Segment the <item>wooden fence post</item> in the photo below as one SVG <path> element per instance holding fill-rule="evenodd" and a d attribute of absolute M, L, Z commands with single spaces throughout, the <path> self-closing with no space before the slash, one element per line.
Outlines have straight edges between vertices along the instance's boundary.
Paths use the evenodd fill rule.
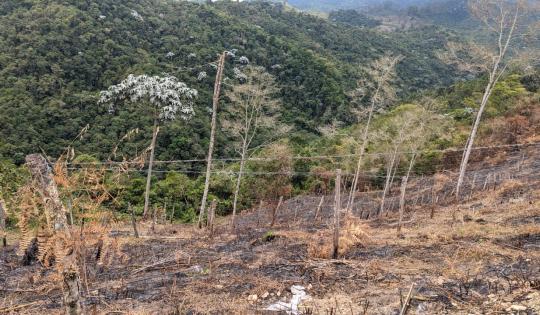
<path fill-rule="evenodd" d="M 333 259 L 338 259 L 339 243 L 339 236 L 340 232 L 339 219 L 341 204 L 341 169 L 337 169 L 336 172 L 335 194 L 334 217 L 334 225 L 333 244 L 333 248 L 332 255 Z"/>
<path fill-rule="evenodd" d="M 131 215 L 131 220 L 134 233 L 134 236 L 137 238 L 139 238 L 139 234 L 137 228 L 135 216 L 134 208 L 132 208 L 130 203 L 128 203 L 128 210 L 130 211 Z"/>
<path fill-rule="evenodd" d="M 397 229 L 397 236 L 399 237 L 401 236 L 401 232 L 403 219 L 405 207 L 405 196 L 408 179 L 407 177 L 403 177 L 401 186 L 400 191 L 401 189 L 401 195 L 399 205 L 399 219 Z M 433 186 L 432 189 L 433 191 Z"/>
<path fill-rule="evenodd" d="M 164 204 L 162 218 L 161 217 L 163 224 L 166 224 L 167 222 L 167 204 L 165 201 Z"/>
<path fill-rule="evenodd" d="M 0 236 L 2 240 L 2 247 L 6 247 L 7 245 L 6 225 L 6 219 L 5 221 L 7 211 L 4 200 L 0 198 Z"/>
<path fill-rule="evenodd" d="M 491 174 L 488 174 L 486 178 L 483 186 L 483 190 L 486 190 L 486 188 L 488 184 Z"/>
<path fill-rule="evenodd" d="M 261 215 L 262 210 L 263 206 L 263 202 L 264 201 L 260 200 L 258 209 L 257 210 L 257 227 L 260 227 Z"/>
<path fill-rule="evenodd" d="M 173 204 L 169 220 L 170 220 L 170 222 L 172 225 L 174 221 L 175 209 L 175 204 Z"/>
<path fill-rule="evenodd" d="M 273 209 L 273 213 L 272 218 L 271 227 L 273 227 L 276 221 L 277 216 L 279 209 L 280 208 L 283 201 L 283 196 L 280 196 L 277 206 Z"/>
<path fill-rule="evenodd" d="M 155 234 L 155 228 L 157 217 L 157 210 L 155 205 L 153 208 L 152 219 L 151 228 L 152 234 Z"/>
<path fill-rule="evenodd" d="M 208 213 L 208 224 L 207 226 L 210 233 L 210 238 L 213 238 L 214 234 L 214 225 L 215 213 L 217 205 L 216 199 L 213 199 Z"/>

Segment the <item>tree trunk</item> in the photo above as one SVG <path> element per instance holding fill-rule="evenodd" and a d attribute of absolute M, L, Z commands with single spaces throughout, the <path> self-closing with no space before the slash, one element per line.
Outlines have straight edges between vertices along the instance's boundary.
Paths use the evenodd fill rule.
<path fill-rule="evenodd" d="M 5 206 L 5 202 L 4 200 L 0 198 L 0 236 L 2 244 L 2 247 L 6 247 L 7 245 L 6 225 L 6 219 L 7 209 Z"/>
<path fill-rule="evenodd" d="M 241 179 L 242 177 L 245 164 L 246 148 L 246 141 L 244 141 L 242 151 L 240 165 L 240 167 L 237 179 L 235 188 L 233 206 L 233 210 L 231 222 L 231 226 L 234 231 L 235 227 L 235 221 L 237 209 L 237 205 L 240 188 L 241 183 Z"/>
<path fill-rule="evenodd" d="M 157 137 L 159 130 L 158 123 L 158 119 L 156 116 L 154 119 L 153 133 L 151 145 L 150 159 L 147 174 L 147 178 L 145 192 L 145 201 L 143 215 L 143 219 L 147 218 L 150 202 L 149 198 L 151 185 L 152 171 L 154 161 L 155 149 Z"/>
<path fill-rule="evenodd" d="M 519 15 L 520 4 L 519 1 L 516 5 L 516 9 L 512 24 L 511 23 L 510 28 L 506 33 L 504 30 L 506 19 L 506 12 L 502 12 L 499 34 L 498 42 L 499 52 L 497 57 L 494 61 L 493 67 L 490 72 L 488 85 L 486 87 L 476 119 L 467 142 L 460 167 L 460 172 L 457 183 L 455 195 L 459 201 L 460 191 L 464 179 L 469 158 L 484 110 L 496 84 L 506 68 L 506 65 L 501 68 L 501 64 L 505 56 L 515 29 Z"/>
<path fill-rule="evenodd" d="M 459 199 L 461 187 L 465 176 L 466 170 L 472 149 L 474 142 L 479 126 L 483 112 L 486 106 L 493 89 L 493 83 L 494 82 L 490 81 L 487 86 L 483 96 L 482 102 L 476 117 L 474 124 L 467 142 L 460 166 L 460 171 L 457 183 L 456 190 L 456 199 Z"/>
<path fill-rule="evenodd" d="M 341 169 L 337 169 L 336 172 L 335 194 L 334 217 L 334 225 L 333 242 L 333 246 L 332 255 L 333 259 L 338 259 L 339 245 L 340 226 L 339 219 L 341 207 Z"/>
<path fill-rule="evenodd" d="M 370 124 L 372 119 L 375 106 L 375 102 L 372 101 L 368 117 L 368 120 L 364 129 L 361 148 L 359 154 L 359 156 L 355 174 L 350 192 L 348 199 L 347 206 L 347 211 L 351 211 L 354 201 L 355 197 L 355 193 L 357 188 L 364 152 L 367 145 Z M 379 94 L 377 89 L 377 91 L 375 95 Z"/>
<path fill-rule="evenodd" d="M 386 180 L 382 196 L 381 201 L 379 212 L 379 214 L 382 214 L 384 210 L 385 200 L 387 194 L 391 183 L 392 176 L 392 172 L 394 168 L 394 164 L 396 159 L 397 153 L 397 146 L 393 153 L 392 159 L 387 169 L 387 173 Z"/>
<path fill-rule="evenodd" d="M 405 208 L 405 203 L 406 189 L 408 182 L 409 177 L 415 162 L 416 157 L 416 153 L 413 153 L 407 172 L 406 176 L 403 178 L 402 182 L 400 200 L 399 207 L 399 220 L 397 230 L 398 237 L 399 235 L 400 237 L 402 225 L 404 212 Z"/>
<path fill-rule="evenodd" d="M 63 299 L 65 310 L 65 315 L 78 315 L 83 314 L 80 292 L 81 285 L 79 276 L 77 270 L 69 268 L 63 272 Z"/>
<path fill-rule="evenodd" d="M 64 234 L 69 240 L 72 236 L 67 223 L 67 213 L 65 208 L 61 201 L 56 183 L 54 181 L 51 170 L 45 158 L 40 154 L 32 154 L 26 156 L 26 163 L 31 173 L 34 184 L 39 190 L 44 202 L 45 214 L 47 218 L 50 218 L 48 223 L 52 228 L 54 234 Z M 82 305 L 80 299 L 80 278 L 73 254 L 63 257 L 55 257 L 56 261 L 62 260 L 64 268 L 63 277 L 63 300 L 66 314 L 82 314 Z M 59 253 L 57 249 L 63 249 L 64 245 L 60 238 L 55 238 L 55 253 Z"/>
<path fill-rule="evenodd" d="M 26 156 L 26 163 L 32 175 L 32 178 L 37 187 L 40 191 L 44 201 L 45 207 L 46 217 L 51 219 L 49 223 L 55 232 L 61 231 L 67 233 L 65 234 L 70 235 L 66 214 L 66 210 L 60 199 L 57 186 L 53 179 L 52 172 L 45 158 L 40 154 L 32 154 Z"/>
<path fill-rule="evenodd" d="M 226 52 L 223 52 L 219 58 L 214 90 L 212 108 L 211 129 L 209 146 L 207 159 L 207 163 L 205 183 L 200 209 L 198 221 L 198 227 L 202 229 L 202 219 L 205 211 L 209 188 L 212 164 L 212 156 L 214 148 L 215 137 L 215 133 L 219 100 L 224 64 L 226 56 Z"/>

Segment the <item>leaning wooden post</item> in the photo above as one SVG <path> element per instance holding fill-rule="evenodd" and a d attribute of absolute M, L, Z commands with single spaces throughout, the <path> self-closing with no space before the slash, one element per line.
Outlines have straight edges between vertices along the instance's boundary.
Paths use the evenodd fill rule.
<path fill-rule="evenodd" d="M 273 210 L 272 218 L 271 227 L 273 227 L 276 221 L 277 216 L 279 209 L 280 208 L 283 201 L 283 196 L 280 196 L 279 200 L 277 205 Z"/>
<path fill-rule="evenodd" d="M 319 218 L 319 214 L 324 201 L 324 196 L 322 196 L 319 202 L 318 206 L 316 210 L 314 219 L 317 220 Z"/>
<path fill-rule="evenodd" d="M 408 294 L 404 303 L 399 314 L 401 315 L 405 315 L 406 314 L 410 304 L 410 301 L 412 296 L 412 292 L 414 287 L 414 283 L 412 283 L 410 288 Z"/>
<path fill-rule="evenodd" d="M 48 224 L 53 230 L 54 234 L 64 234 L 68 239 L 72 237 L 67 222 L 66 210 L 60 199 L 57 186 L 53 178 L 52 171 L 43 155 L 39 154 L 26 155 L 26 164 L 31 173 L 33 182 L 39 191 L 43 199 L 45 207 L 45 213 L 48 220 Z M 74 315 L 83 314 L 81 299 L 81 286 L 79 272 L 73 255 L 70 257 L 57 257 L 58 262 L 61 258 L 65 261 L 63 264 L 64 269 L 63 273 L 63 303 L 65 308 L 66 314 Z M 54 248 L 61 248 L 63 244 L 57 243 Z M 57 242 L 60 242 L 60 238 L 57 238 Z"/>
<path fill-rule="evenodd" d="M 339 243 L 339 236 L 340 232 L 339 221 L 339 217 L 341 205 L 341 169 L 337 169 L 336 172 L 335 194 L 334 217 L 334 225 L 333 246 L 333 250 L 332 255 L 333 259 L 338 259 Z"/>
<path fill-rule="evenodd" d="M 2 247 L 6 247 L 7 245 L 6 225 L 6 221 L 5 219 L 7 211 L 4 200 L 0 198 L 0 236 L 2 239 Z"/>

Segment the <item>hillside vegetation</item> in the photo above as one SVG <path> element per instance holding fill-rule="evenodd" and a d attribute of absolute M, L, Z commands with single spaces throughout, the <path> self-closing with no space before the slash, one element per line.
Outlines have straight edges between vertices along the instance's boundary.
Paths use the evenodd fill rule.
<path fill-rule="evenodd" d="M 341 8 L 327 13 L 301 12 L 287 3 L 255 1 L 101 0 L 4 0 L 0 2 L 0 314 L 247 314 L 332 315 L 537 314 L 540 310 L 540 84 L 538 10 L 520 1 L 459 0 L 382 2 L 363 11 L 342 8 L 360 4 L 350 0 L 319 1 L 318 8 Z M 311 0 L 294 0 L 307 6 Z"/>
<path fill-rule="evenodd" d="M 71 0 L 58 1 L 8 0 L 0 3 L 0 120 L 1 128 L 0 155 L 16 163 L 21 163 L 25 154 L 43 150 L 56 157 L 86 125 L 90 127 L 85 137 L 74 144 L 77 149 L 101 159 L 109 155 L 116 142 L 128 131 L 138 127 L 142 131 L 124 149 L 131 152 L 145 148 L 151 135 L 148 114 L 138 111 L 122 111 L 112 118 L 107 113 L 107 109 L 96 105 L 98 92 L 126 78 L 128 74 L 160 74 L 165 72 L 177 77 L 199 91 L 194 118 L 187 123 L 173 123 L 161 131 L 157 156 L 161 159 L 203 157 L 208 138 L 209 108 L 215 70 L 212 65 L 220 51 L 236 49 L 238 57 L 229 59 L 225 75 L 233 78 L 233 69 L 240 56 L 246 56 L 252 63 L 264 67 L 277 78 L 283 109 L 282 119 L 296 129 L 317 134 L 317 127 L 337 120 L 351 124 L 349 91 L 356 87 L 356 79 L 361 77 L 360 67 L 384 53 L 402 54 L 407 61 L 398 65 L 399 79 L 397 84 L 401 97 L 426 89 L 446 85 L 458 78 L 457 73 L 436 59 L 435 52 L 456 36 L 442 29 L 427 28 L 404 33 L 388 34 L 342 25 L 337 25 L 311 15 L 284 10 L 280 4 L 222 2 L 211 4 L 154 0 L 102 1 L 94 2 Z M 218 154 L 230 154 L 226 137 L 219 133 Z M 208 75 L 198 80 L 201 71 Z"/>

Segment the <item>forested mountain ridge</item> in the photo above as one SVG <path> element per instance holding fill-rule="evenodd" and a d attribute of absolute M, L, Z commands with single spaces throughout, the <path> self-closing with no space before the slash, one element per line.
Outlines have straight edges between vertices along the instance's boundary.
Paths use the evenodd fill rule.
<path fill-rule="evenodd" d="M 358 9 L 371 7 L 375 6 L 379 7 L 396 8 L 405 8 L 414 5 L 424 5 L 431 2 L 444 1 L 442 0 L 405 0 L 401 1 L 389 0 L 384 1 L 376 0 L 292 0 L 288 2 L 301 9 L 327 11 L 342 9 Z"/>
<path fill-rule="evenodd" d="M 204 157 L 208 135 L 209 107 L 215 70 L 212 65 L 220 51 L 236 49 L 238 56 L 245 56 L 254 64 L 263 66 L 277 78 L 284 107 L 282 118 L 297 129 L 315 133 L 318 126 L 329 123 L 334 119 L 351 124 L 348 92 L 356 86 L 356 79 L 362 77 L 359 66 L 386 53 L 403 54 L 407 61 L 398 66 L 400 95 L 407 95 L 425 88 L 448 84 L 457 78 L 451 68 L 438 61 L 434 53 L 455 35 L 437 28 L 427 28 L 399 34 L 381 34 L 374 31 L 334 24 L 311 15 L 284 10 L 280 4 L 222 2 L 210 4 L 155 0 L 103 1 L 60 0 L 54 1 L 11 0 L 0 3 L 0 123 L 1 127 L 0 153 L 3 157 L 20 163 L 25 154 L 42 150 L 56 157 L 76 136 L 84 126 L 89 125 L 88 133 L 74 144 L 78 149 L 101 158 L 109 154 L 115 143 L 128 131 L 134 128 L 143 130 L 124 149 L 134 151 L 147 147 L 150 134 L 147 127 L 151 118 L 140 111 L 122 110 L 114 116 L 109 115 L 105 107 L 96 105 L 98 92 L 134 73 L 160 74 L 166 72 L 177 77 L 199 91 L 194 117 L 189 122 L 173 122 L 160 133 L 158 157 L 162 159 Z M 226 138 L 218 134 L 219 155 L 227 151 Z M 228 60 L 225 74 L 231 78 L 234 60 Z M 208 73 L 205 78 L 198 77 L 201 72 Z"/>

